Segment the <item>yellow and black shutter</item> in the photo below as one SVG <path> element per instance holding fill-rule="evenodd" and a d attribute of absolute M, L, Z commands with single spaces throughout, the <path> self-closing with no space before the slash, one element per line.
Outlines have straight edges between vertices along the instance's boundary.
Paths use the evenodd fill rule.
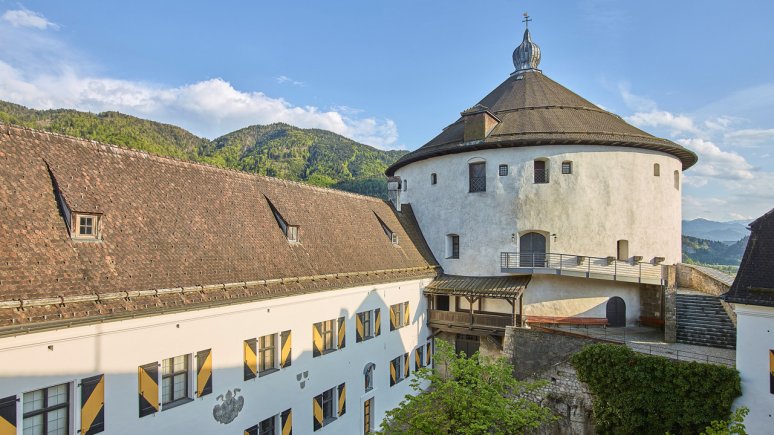
<path fill-rule="evenodd" d="M 358 313 L 355 317 L 356 321 L 356 343 L 362 342 L 364 339 L 364 328 L 362 318 L 362 313 Z"/>
<path fill-rule="evenodd" d="M 316 431 L 323 427 L 323 423 L 324 417 L 323 418 L 322 399 L 322 395 L 318 395 L 313 398 L 313 425 L 314 431 Z"/>
<path fill-rule="evenodd" d="M 197 398 L 212 393 L 212 353 L 210 348 L 206 350 L 197 352 L 196 356 L 197 362 Z"/>
<path fill-rule="evenodd" d="M 774 395 L 774 350 L 770 350 L 770 393 Z"/>
<path fill-rule="evenodd" d="M 405 353 L 404 356 L 404 378 L 408 378 L 410 374 L 410 362 L 409 353 Z"/>
<path fill-rule="evenodd" d="M 80 433 L 84 435 L 91 435 L 105 431 L 104 412 L 104 375 L 98 375 L 81 380 L 81 428 Z"/>
<path fill-rule="evenodd" d="M 291 409 L 287 409 L 281 413 L 281 435 L 292 435 L 292 413 Z"/>
<path fill-rule="evenodd" d="M 381 332 L 381 321 L 380 310 L 381 309 L 377 308 L 374 311 L 374 316 L 375 318 L 373 326 L 374 332 L 374 336 L 379 336 Z"/>
<path fill-rule="evenodd" d="M 323 350 L 322 327 L 322 323 L 313 323 L 313 357 L 317 357 L 323 354 Z"/>
<path fill-rule="evenodd" d="M 249 428 L 244 431 L 244 435 L 258 435 L 258 425 L 255 425 Z"/>
<path fill-rule="evenodd" d="M 159 411 L 158 394 L 159 394 L 158 383 L 158 363 L 155 362 L 143 365 L 138 368 L 138 382 L 139 404 L 139 417 L 143 417 Z"/>
<path fill-rule="evenodd" d="M 409 302 L 405 302 L 404 305 L 404 319 L 403 324 L 404 326 L 409 325 L 411 324 L 410 317 L 410 313 Z"/>
<path fill-rule="evenodd" d="M 256 378 L 257 374 L 257 341 L 254 337 L 253 339 L 244 340 L 244 379 L 245 381 Z"/>
<path fill-rule="evenodd" d="M 17 396 L 10 396 L 0 399 L 0 435 L 16 435 L 17 433 L 16 419 L 17 415 Z"/>
<path fill-rule="evenodd" d="M 418 346 L 420 347 L 416 348 L 414 352 L 415 356 L 415 371 L 419 370 L 422 366 L 422 356 L 421 351 L 423 347 L 424 346 Z"/>
<path fill-rule="evenodd" d="M 391 360 L 389 364 L 390 368 L 389 372 L 390 378 L 390 386 L 394 386 L 397 382 L 397 369 L 395 365 L 395 360 Z"/>
<path fill-rule="evenodd" d="M 281 344 L 280 365 L 281 368 L 285 368 L 291 366 L 292 359 L 291 346 L 292 346 L 291 339 L 291 331 L 287 330 L 280 333 Z"/>
<path fill-rule="evenodd" d="M 345 317 L 339 317 L 338 320 L 338 348 L 340 349 L 345 348 L 346 344 L 346 328 Z"/>
<path fill-rule="evenodd" d="M 427 343 L 425 353 L 425 357 L 426 361 L 424 365 L 429 366 L 431 365 L 432 357 L 432 339 L 429 339 Z"/>
<path fill-rule="evenodd" d="M 346 412 L 346 385 L 347 384 L 343 383 L 338 386 L 338 416 L 343 416 Z"/>
<path fill-rule="evenodd" d="M 396 319 L 397 314 L 394 309 L 395 305 L 391 305 L 389 308 L 390 312 L 390 331 L 394 331 L 397 327 L 397 317 Z"/>

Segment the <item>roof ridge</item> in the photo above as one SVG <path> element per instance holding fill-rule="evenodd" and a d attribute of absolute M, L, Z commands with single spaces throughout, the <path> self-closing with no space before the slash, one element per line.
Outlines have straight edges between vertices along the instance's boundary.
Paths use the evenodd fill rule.
<path fill-rule="evenodd" d="M 65 139 L 77 144 L 87 146 L 105 147 L 119 154 L 134 154 L 166 164 L 203 169 L 216 172 L 220 171 L 240 176 L 273 183 L 292 185 L 326 193 L 331 193 L 379 202 L 385 202 L 379 198 L 332 188 L 317 186 L 298 181 L 252 173 L 230 168 L 224 168 L 209 163 L 186 160 L 171 156 L 163 156 L 132 148 L 126 146 L 102 142 L 91 139 L 81 138 L 61 133 L 42 130 L 20 125 L 7 123 L 0 121 L 0 128 L 5 135 L 20 135 L 24 134 L 43 135 Z"/>

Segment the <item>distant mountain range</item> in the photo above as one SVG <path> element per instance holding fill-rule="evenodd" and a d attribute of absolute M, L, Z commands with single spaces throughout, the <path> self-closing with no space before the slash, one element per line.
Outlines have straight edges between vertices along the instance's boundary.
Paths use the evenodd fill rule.
<path fill-rule="evenodd" d="M 138 118 L 116 112 L 91 113 L 65 109 L 47 110 L 35 110 L 0 100 L 0 121 L 146 151 L 150 153 L 287 179 L 379 197 L 386 198 L 386 184 L 385 169 L 407 151 L 382 151 L 326 130 L 298 128 L 287 124 L 253 125 L 227 134 L 213 140 L 199 137 L 180 127 Z"/>
<path fill-rule="evenodd" d="M 727 242 L 735 242 L 749 235 L 749 231 L 746 226 L 752 221 L 746 220 L 741 220 L 725 222 L 718 222 L 699 218 L 687 221 L 682 221 L 682 235 L 689 236 L 709 240 Z"/>

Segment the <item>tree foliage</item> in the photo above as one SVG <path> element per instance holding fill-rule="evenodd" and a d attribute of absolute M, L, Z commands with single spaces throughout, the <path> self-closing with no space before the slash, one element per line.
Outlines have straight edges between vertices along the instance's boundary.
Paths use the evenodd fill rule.
<path fill-rule="evenodd" d="M 747 435 L 746 428 L 743 422 L 749 412 L 749 408 L 745 407 L 740 407 L 735 410 L 729 420 L 715 420 L 711 422 L 710 426 L 706 427 L 702 435 Z"/>
<path fill-rule="evenodd" d="M 16 104 L 0 101 L 0 121 L 127 147 L 159 155 L 206 163 L 212 165 L 334 188 L 383 198 L 387 197 L 385 169 L 403 155 L 406 151 L 382 151 L 328 131 L 316 129 L 303 129 L 280 123 L 250 126 L 211 140 L 198 137 L 179 127 L 138 118 L 115 112 L 107 112 L 96 114 L 63 109 L 51 110 L 32 110 Z"/>
<path fill-rule="evenodd" d="M 577 370 L 579 379 L 588 384 L 594 398 L 594 417 L 599 433 L 630 434 L 692 434 L 699 433 L 716 420 L 723 420 L 729 417 L 732 403 L 741 393 L 740 379 L 737 370 L 718 365 L 677 361 L 658 356 L 639 354 L 625 346 L 600 344 L 594 344 L 586 347 L 572 357 L 572 363 Z"/>
<path fill-rule="evenodd" d="M 406 396 L 398 407 L 388 411 L 380 429 L 386 434 L 510 434 L 523 433 L 553 419 L 550 410 L 524 398 L 524 394 L 541 387 L 545 383 L 517 381 L 513 376 L 513 368 L 505 358 L 494 359 L 481 356 L 478 352 L 469 358 L 462 354 L 456 355 L 450 345 L 437 339 L 434 360 L 435 368 L 424 368 L 417 371 L 411 381 L 411 386 L 416 394 Z"/>

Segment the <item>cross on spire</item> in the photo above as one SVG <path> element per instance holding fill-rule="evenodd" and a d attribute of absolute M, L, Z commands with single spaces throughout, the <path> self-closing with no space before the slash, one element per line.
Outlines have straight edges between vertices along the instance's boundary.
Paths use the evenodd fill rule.
<path fill-rule="evenodd" d="M 523 13 L 524 19 L 521 21 L 525 23 L 525 26 L 528 30 L 528 23 L 533 20 L 529 18 L 529 16 L 527 12 L 525 12 Z"/>

